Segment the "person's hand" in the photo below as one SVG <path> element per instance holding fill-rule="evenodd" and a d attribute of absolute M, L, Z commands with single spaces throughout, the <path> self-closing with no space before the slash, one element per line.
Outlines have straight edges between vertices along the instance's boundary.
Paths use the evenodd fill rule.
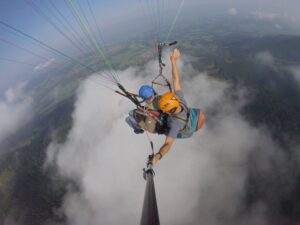
<path fill-rule="evenodd" d="M 179 50 L 175 48 L 172 53 L 170 57 L 171 61 L 176 61 L 180 58 L 180 54 Z"/>
<path fill-rule="evenodd" d="M 152 162 L 152 164 L 154 167 L 159 160 L 160 160 L 161 156 L 159 153 L 156 153 L 153 158 L 151 164 Z"/>

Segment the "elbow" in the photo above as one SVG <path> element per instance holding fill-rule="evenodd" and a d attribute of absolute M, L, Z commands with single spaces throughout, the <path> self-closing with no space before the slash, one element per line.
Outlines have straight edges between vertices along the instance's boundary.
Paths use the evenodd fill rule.
<path fill-rule="evenodd" d="M 173 143 L 165 143 L 166 150 L 167 148 L 169 150 L 171 148 L 172 144 Z"/>
<path fill-rule="evenodd" d="M 171 147 L 174 142 L 174 139 L 172 137 L 168 137 L 165 142 L 165 145 L 169 147 Z"/>

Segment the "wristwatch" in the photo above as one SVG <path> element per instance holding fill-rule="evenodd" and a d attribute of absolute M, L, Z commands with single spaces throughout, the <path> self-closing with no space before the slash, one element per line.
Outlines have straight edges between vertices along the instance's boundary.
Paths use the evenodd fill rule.
<path fill-rule="evenodd" d="M 159 152 L 156 154 L 160 156 L 159 160 L 164 156 Z"/>

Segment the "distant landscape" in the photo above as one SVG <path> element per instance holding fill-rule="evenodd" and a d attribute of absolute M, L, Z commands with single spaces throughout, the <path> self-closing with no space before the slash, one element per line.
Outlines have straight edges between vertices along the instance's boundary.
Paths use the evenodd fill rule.
<path fill-rule="evenodd" d="M 300 85 L 292 75 L 290 68 L 300 64 L 300 35 L 286 34 L 269 22 L 259 22 L 249 19 L 232 20 L 227 17 L 195 22 L 194 24 L 179 24 L 172 36 L 172 40 L 178 41 L 177 46 L 183 54 L 193 57 L 191 64 L 200 71 L 207 71 L 210 76 L 230 82 L 234 88 L 245 87 L 248 91 L 249 101 L 242 110 L 242 114 L 251 124 L 267 126 L 280 145 L 287 150 L 287 155 L 291 145 L 300 144 Z M 53 209 L 60 207 L 68 184 L 73 182 L 59 179 L 53 181 L 53 175 L 56 171 L 43 169 L 46 149 L 54 135 L 59 138 L 59 142 L 64 142 L 72 125 L 72 114 L 76 97 L 76 91 L 81 80 L 89 76 L 91 72 L 69 63 L 64 65 L 63 72 L 56 69 L 48 71 L 30 81 L 26 87 L 26 92 L 33 96 L 36 116 L 16 133 L 0 143 L 0 149 L 6 149 L 2 152 L 0 166 L 0 225 L 10 213 L 24 218 L 25 224 L 45 224 L 50 221 L 63 222 L 65 216 L 54 213 Z M 153 48 L 153 44 L 148 37 L 141 35 L 133 40 L 120 40 L 120 44 L 109 45 L 106 51 L 114 67 L 118 70 L 122 70 L 132 66 L 141 66 L 149 60 L 157 57 Z M 286 219 L 286 224 L 293 224 L 300 212 L 300 202 L 298 197 L 300 186 L 299 182 L 296 187 L 285 196 L 285 200 L 278 205 L 274 207 L 274 213 Z M 249 192 L 249 204 L 255 202 L 257 198 L 264 198 L 268 190 L 259 183 L 254 171 L 249 184 L 252 188 Z M 79 58 L 96 70 L 106 69 L 104 63 L 94 61 L 92 53 Z M 267 53 L 273 56 L 271 63 L 258 63 L 258 53 Z M 295 179 L 300 180 L 300 167 L 293 159 L 294 155 L 290 155 L 294 167 Z M 277 190 L 270 189 L 274 196 Z"/>

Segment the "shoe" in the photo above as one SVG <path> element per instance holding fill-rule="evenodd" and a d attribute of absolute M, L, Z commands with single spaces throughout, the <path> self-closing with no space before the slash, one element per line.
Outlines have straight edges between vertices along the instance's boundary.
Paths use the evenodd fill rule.
<path fill-rule="evenodd" d="M 136 134 L 140 134 L 144 133 L 144 130 L 140 128 L 136 128 L 135 130 L 134 128 L 134 133 Z"/>

